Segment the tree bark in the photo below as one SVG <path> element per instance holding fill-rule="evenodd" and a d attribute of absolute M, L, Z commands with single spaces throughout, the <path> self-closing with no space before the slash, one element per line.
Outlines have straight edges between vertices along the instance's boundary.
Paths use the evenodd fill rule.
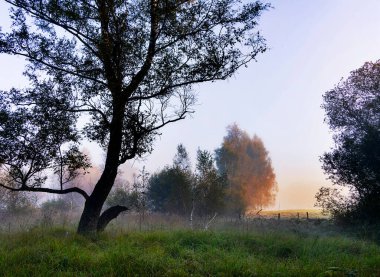
<path fill-rule="evenodd" d="M 107 159 L 105 168 L 99 180 L 95 186 L 94 190 L 85 203 L 84 209 L 80 219 L 77 232 L 81 234 L 87 234 L 96 232 L 102 208 L 111 190 L 113 185 L 116 178 L 118 166 L 118 161 L 115 163 L 107 160 L 114 160 L 112 159 Z M 116 158 L 118 159 L 119 155 L 117 153 Z"/>
<path fill-rule="evenodd" d="M 104 230 L 110 221 L 116 218 L 120 213 L 125 211 L 129 209 L 128 208 L 124 206 L 122 206 L 116 205 L 118 206 L 114 206 L 104 211 L 100 217 L 98 221 L 97 227 L 97 231 L 100 232 Z"/>
<path fill-rule="evenodd" d="M 101 211 L 105 201 L 114 183 L 115 177 L 116 179 L 116 174 L 112 174 L 111 176 L 106 176 L 110 174 L 105 170 L 102 176 L 95 187 L 94 191 L 88 199 L 86 200 L 83 212 L 80 219 L 77 231 L 80 234 L 85 235 L 92 234 L 98 232 L 102 232 L 106 227 L 110 221 L 118 216 L 122 212 L 128 210 L 128 208 L 123 206 L 115 206 L 108 209 L 101 214 Z M 102 178 L 103 176 L 110 177 L 107 183 L 102 183 Z M 117 167 L 116 170 L 117 173 Z"/>
<path fill-rule="evenodd" d="M 97 231 L 97 226 L 99 219 L 103 203 L 102 204 L 98 203 L 90 197 L 85 203 L 84 209 L 81 216 L 78 227 L 77 232 L 78 233 L 84 235 L 86 235 L 94 233 Z"/>
<path fill-rule="evenodd" d="M 116 177 L 116 173 L 110 172 L 105 168 L 105 169 L 100 179 L 96 185 L 93 192 L 87 200 L 86 200 L 83 212 L 80 219 L 77 232 L 84 235 L 97 232 L 97 228 L 102 208 L 106 199 L 107 199 L 109 192 L 110 192 Z M 117 168 L 113 171 L 117 172 Z"/>
<path fill-rule="evenodd" d="M 115 101 L 113 111 L 113 117 L 110 129 L 110 138 L 108 143 L 107 154 L 104 170 L 99 180 L 95 186 L 93 191 L 87 200 L 86 200 L 83 212 L 81 216 L 77 231 L 80 234 L 84 234 L 84 235 L 97 232 L 98 228 L 98 224 L 102 208 L 114 184 L 116 178 L 119 165 L 119 157 L 121 149 L 122 139 L 122 130 L 124 111 L 123 103 Z"/>

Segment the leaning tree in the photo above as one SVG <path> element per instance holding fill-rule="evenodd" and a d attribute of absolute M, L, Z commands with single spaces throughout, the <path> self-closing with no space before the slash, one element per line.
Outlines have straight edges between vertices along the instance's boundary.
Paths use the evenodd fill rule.
<path fill-rule="evenodd" d="M 10 15 L 13 22 L 10 32 L 0 32 L 0 53 L 24 57 L 28 63 L 24 73 L 29 79 L 29 87 L 20 89 L 16 88 L 0 92 L 0 165 L 10 182 L 1 182 L 3 187 L 16 191 L 31 191 L 63 194 L 78 193 L 85 198 L 85 205 L 77 231 L 84 234 L 104 229 L 107 223 L 128 208 L 120 206 L 112 207 L 102 212 L 103 205 L 113 185 L 120 165 L 131 159 L 141 156 L 152 151 L 152 143 L 161 128 L 170 123 L 183 119 L 191 111 L 195 100 L 193 86 L 200 83 L 225 79 L 266 50 L 265 41 L 256 30 L 258 17 L 270 6 L 259 1 L 225 0 L 3 0 L 11 6 Z M 106 152 L 104 171 L 90 194 L 72 184 L 79 171 L 90 166 L 89 160 L 77 148 L 85 139 L 97 142 Z M 46 183 L 47 174 L 57 173 L 58 183 L 53 186 Z"/>

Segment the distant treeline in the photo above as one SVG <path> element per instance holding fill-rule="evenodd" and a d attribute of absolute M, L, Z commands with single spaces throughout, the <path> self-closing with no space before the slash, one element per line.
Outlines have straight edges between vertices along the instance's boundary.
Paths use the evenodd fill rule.
<path fill-rule="evenodd" d="M 143 213 L 149 211 L 189 217 L 210 217 L 223 214 L 240 217 L 246 213 L 248 209 L 261 208 L 273 203 L 277 187 L 274 173 L 268 153 L 261 139 L 255 135 L 251 137 L 234 124 L 227 128 L 227 133 L 220 147 L 213 152 L 199 149 L 196 154 L 196 165 L 192 167 L 188 153 L 184 145 L 179 144 L 171 165 L 167 165 L 161 170 L 150 174 L 143 168 L 131 184 L 121 179 L 111 192 L 106 202 L 106 206 L 123 205 L 129 207 L 129 211 L 136 211 Z M 9 213 L 19 213 L 41 208 L 45 217 L 81 209 L 84 203 L 81 197 L 75 194 L 60 196 L 37 205 L 37 198 L 25 192 L 13 192 L 2 189 L 0 193 L 0 210 Z M 96 170 L 89 175 L 96 178 Z"/>
<path fill-rule="evenodd" d="M 209 151 L 197 149 L 195 169 L 192 169 L 188 152 L 182 144 L 178 145 L 172 164 L 166 166 L 161 170 L 150 175 L 143 170 L 133 185 L 128 187 L 118 185 L 106 201 L 109 206 L 120 204 L 126 205 L 139 210 L 149 210 L 158 212 L 188 216 L 210 217 L 216 214 L 225 214 L 243 216 L 248 209 L 265 207 L 273 203 L 277 187 L 274 173 L 268 153 L 261 139 L 256 136 L 251 137 L 235 124 L 227 127 L 227 134 L 224 138 L 222 145 L 213 153 Z"/>

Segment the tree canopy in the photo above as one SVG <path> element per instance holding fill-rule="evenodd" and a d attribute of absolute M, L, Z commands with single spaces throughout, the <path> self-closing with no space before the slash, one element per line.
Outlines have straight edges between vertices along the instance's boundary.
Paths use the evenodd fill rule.
<path fill-rule="evenodd" d="M 276 177 L 270 160 L 269 154 L 260 138 L 256 135 L 251 138 L 247 133 L 239 128 L 236 123 L 227 127 L 227 133 L 220 148 L 216 150 L 216 160 L 218 168 L 226 177 L 228 182 L 227 193 L 229 200 L 229 209 L 242 216 L 248 209 L 255 209 L 264 207 L 272 204 L 275 198 L 275 194 L 277 189 Z"/>
<path fill-rule="evenodd" d="M 171 167 L 167 166 L 162 170 L 153 174 L 149 180 L 147 191 L 147 195 L 150 203 L 150 206 L 153 211 L 186 216 L 189 215 L 192 209 L 192 184 L 193 180 L 191 175 L 187 172 L 177 167 Z"/>
<path fill-rule="evenodd" d="M 3 0 L 13 7 L 9 12 L 13 22 L 11 32 L 0 32 L 0 53 L 24 57 L 28 63 L 24 73 L 29 79 L 29 87 L 12 89 L 0 92 L 0 156 L 2 169 L 8 171 L 16 186 L 2 185 L 10 189 L 22 191 L 40 191 L 56 193 L 79 192 L 86 200 L 84 209 L 77 232 L 86 233 L 95 231 L 99 221 L 107 223 L 126 207 L 112 207 L 101 215 L 103 205 L 112 187 L 120 165 L 131 159 L 142 156 L 152 150 L 152 143 L 165 125 L 185 118 L 187 114 L 193 112 L 192 107 L 195 101 L 193 86 L 202 82 L 223 80 L 231 76 L 242 66 L 247 64 L 266 49 L 265 41 L 255 29 L 260 15 L 270 6 L 259 1 L 223 0 L 199 0 L 195 1 L 179 0 L 89 0 L 79 1 L 57 0 Z M 104 171 L 91 194 L 72 186 L 65 188 L 64 183 L 71 180 L 77 170 L 88 166 L 86 159 L 77 149 L 84 139 L 96 142 L 106 151 L 106 158 Z M 62 177 L 54 188 L 46 188 L 46 170 L 53 168 Z M 90 118 L 83 128 L 77 123 L 82 114 Z"/>
<path fill-rule="evenodd" d="M 225 208 L 226 204 L 226 183 L 225 176 L 221 175 L 218 171 L 215 165 L 215 159 L 210 151 L 198 149 L 197 154 L 197 159 L 195 179 L 195 185 L 193 194 L 195 195 L 195 213 L 201 216 L 212 216 L 218 213 L 219 214 L 226 212 Z"/>
<path fill-rule="evenodd" d="M 367 62 L 360 68 L 351 72 L 350 76 L 345 80 L 341 81 L 335 88 L 325 93 L 323 107 L 326 113 L 325 120 L 333 132 L 335 145 L 330 152 L 325 153 L 321 158 L 324 170 L 332 182 L 339 187 L 348 187 L 351 194 L 347 197 L 339 196 L 339 189 L 322 188 L 317 196 L 319 205 L 336 215 L 346 216 L 354 220 L 375 221 L 380 220 L 379 214 L 380 204 L 380 61 L 373 62 Z"/>
<path fill-rule="evenodd" d="M 147 191 L 147 195 L 151 205 L 151 208 L 155 211 L 180 215 L 185 216 L 189 216 L 192 222 L 194 216 L 206 217 L 212 216 L 216 213 L 223 213 L 225 205 L 225 179 L 219 173 L 215 166 L 214 158 L 210 151 L 202 150 L 197 150 L 196 168 L 195 172 L 192 171 L 189 156 L 185 147 L 181 144 L 177 146 L 177 152 L 173 160 L 173 165 L 167 166 L 162 170 L 152 175 L 149 181 L 149 185 Z"/>

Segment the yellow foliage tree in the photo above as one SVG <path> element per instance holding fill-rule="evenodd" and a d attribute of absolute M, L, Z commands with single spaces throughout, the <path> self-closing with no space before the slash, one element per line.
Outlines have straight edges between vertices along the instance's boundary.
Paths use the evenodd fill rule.
<path fill-rule="evenodd" d="M 249 209 L 258 209 L 273 204 L 277 190 L 276 176 L 274 172 L 269 154 L 264 145 L 262 140 L 255 134 L 252 138 L 244 131 L 239 128 L 236 123 L 227 127 L 227 133 L 220 148 L 216 150 L 216 158 L 218 169 L 227 176 L 228 184 L 227 194 L 228 196 L 228 206 L 231 212 L 237 213 L 241 215 L 245 214 Z"/>

